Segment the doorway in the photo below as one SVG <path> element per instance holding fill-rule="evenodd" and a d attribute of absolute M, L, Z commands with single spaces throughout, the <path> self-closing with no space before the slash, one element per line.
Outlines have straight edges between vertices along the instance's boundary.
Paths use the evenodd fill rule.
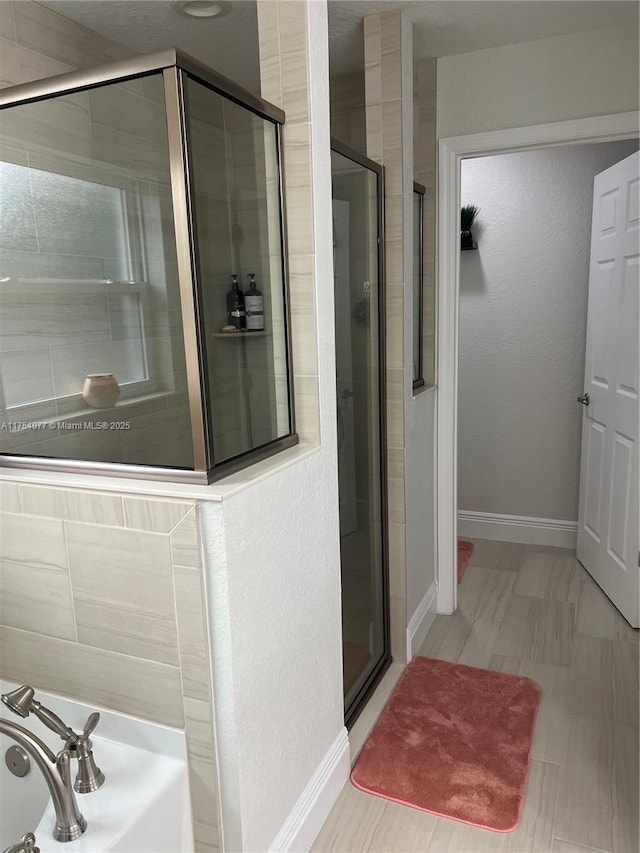
<path fill-rule="evenodd" d="M 462 539 L 475 537 L 575 549 L 580 485 L 580 451 L 584 409 L 576 400 L 583 392 L 594 177 L 638 150 L 638 139 L 566 146 L 464 159 L 461 165 L 461 204 L 480 208 L 473 232 L 475 248 L 461 253 L 458 365 L 458 531 Z"/>
<path fill-rule="evenodd" d="M 631 139 L 637 136 L 638 112 L 478 134 L 439 140 L 439 307 L 438 311 L 439 327 L 438 361 L 439 371 L 439 395 L 437 437 L 439 462 L 437 490 L 438 566 L 438 609 L 441 614 L 455 612 L 457 599 L 456 566 L 458 496 L 457 492 L 458 378 L 457 372 L 460 269 L 459 244 L 460 176 L 461 162 L 464 158 L 542 148 L 551 145 Z"/>
<path fill-rule="evenodd" d="M 332 140 L 332 170 L 336 366 L 336 397 L 342 597 L 343 664 L 345 720 L 348 726 L 354 722 L 371 692 L 390 663 L 385 449 L 384 336 L 382 258 L 382 167 Z"/>

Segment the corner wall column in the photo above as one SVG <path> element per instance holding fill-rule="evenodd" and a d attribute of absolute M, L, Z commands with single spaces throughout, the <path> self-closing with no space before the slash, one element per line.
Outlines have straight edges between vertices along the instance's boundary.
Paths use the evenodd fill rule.
<path fill-rule="evenodd" d="M 389 510 L 389 564 L 390 586 L 391 650 L 395 662 L 407 662 L 407 567 L 406 563 L 405 434 L 405 409 L 411 398 L 412 375 L 407 366 L 411 364 L 411 325 L 408 321 L 406 298 L 411 295 L 412 254 L 413 130 L 413 58 L 411 21 L 398 11 L 365 17 L 364 22 L 367 155 L 385 167 L 386 342 L 388 506 Z"/>
<path fill-rule="evenodd" d="M 283 132 L 284 163 L 284 200 L 287 223 L 288 262 L 296 428 L 302 442 L 316 443 L 320 442 L 319 405 L 318 338 L 316 324 L 315 283 L 315 213 L 313 188 L 313 155 L 311 114 L 312 110 L 311 85 L 307 40 L 309 29 L 309 15 L 308 2 L 290 2 L 283 4 L 273 0 L 260 0 L 257 4 L 262 97 L 282 108 L 286 114 L 286 122 Z"/>

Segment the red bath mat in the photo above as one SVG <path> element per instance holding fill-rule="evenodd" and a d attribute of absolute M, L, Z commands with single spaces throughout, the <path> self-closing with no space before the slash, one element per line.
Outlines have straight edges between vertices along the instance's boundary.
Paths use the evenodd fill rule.
<path fill-rule="evenodd" d="M 415 657 L 407 668 L 364 748 L 351 774 L 352 783 L 364 791 L 441 816 L 500 832 L 515 830 L 520 818 L 527 777 L 535 718 L 541 695 L 540 687 L 530 679 L 424 657 Z"/>
<path fill-rule="evenodd" d="M 467 568 L 475 547 L 473 543 L 465 540 L 458 540 L 457 567 L 457 582 L 460 584 Z"/>

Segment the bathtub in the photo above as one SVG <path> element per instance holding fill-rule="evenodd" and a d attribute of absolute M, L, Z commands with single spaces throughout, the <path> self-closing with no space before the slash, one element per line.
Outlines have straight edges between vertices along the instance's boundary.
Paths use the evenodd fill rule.
<path fill-rule="evenodd" d="M 185 739 L 182 732 L 36 690 L 36 698 L 56 713 L 76 731 L 80 731 L 91 711 L 100 710 L 101 719 L 92 737 L 94 757 L 107 779 L 99 790 L 88 794 L 76 794 L 78 805 L 87 822 L 87 830 L 77 841 L 63 843 L 53 840 L 55 814 L 44 778 L 33 760 L 29 772 L 23 777 L 15 777 L 6 767 L 5 754 L 17 742 L 0 735 L 0 851 L 19 840 L 26 832 L 33 831 L 42 853 L 193 853 L 193 848 Z M 32 731 L 56 753 L 62 748 L 62 741 L 33 716 L 22 720 L 0 704 L 0 716 Z M 0 681 L 0 689 L 3 694 L 19 685 Z"/>

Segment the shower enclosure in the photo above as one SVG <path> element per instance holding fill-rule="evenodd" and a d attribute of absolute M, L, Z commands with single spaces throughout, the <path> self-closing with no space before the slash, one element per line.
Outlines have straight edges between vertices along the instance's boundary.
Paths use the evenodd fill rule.
<path fill-rule="evenodd" d="M 347 725 L 354 721 L 371 691 L 390 663 L 386 512 L 383 271 L 382 254 L 383 167 L 332 140 L 332 172 L 336 359 L 339 499 L 342 585 L 343 659 L 345 715 Z"/>
<path fill-rule="evenodd" d="M 0 90 L 0 465 L 78 470 L 146 478 L 209 482 L 297 442 L 293 417 L 281 172 L 282 111 L 174 49 Z"/>

